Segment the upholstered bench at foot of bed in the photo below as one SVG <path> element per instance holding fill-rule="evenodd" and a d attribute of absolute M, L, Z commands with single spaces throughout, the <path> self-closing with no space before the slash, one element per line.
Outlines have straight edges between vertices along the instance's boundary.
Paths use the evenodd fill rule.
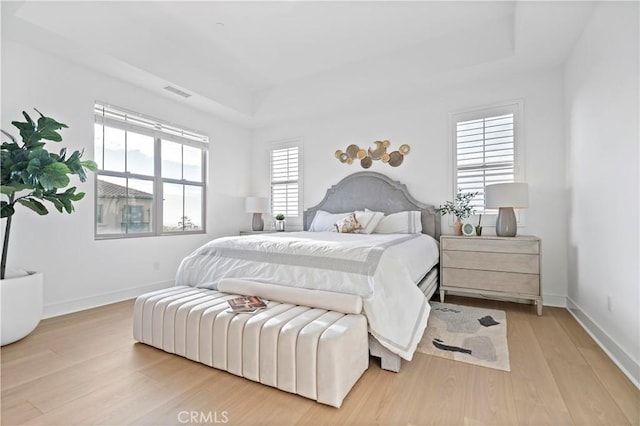
<path fill-rule="evenodd" d="M 133 331 L 135 340 L 213 367 L 339 408 L 344 398 L 368 366 L 367 322 L 362 314 L 350 314 L 269 300 L 267 308 L 254 314 L 236 314 L 228 312 L 227 300 L 238 295 L 205 289 L 179 286 L 142 295 L 135 301 Z"/>

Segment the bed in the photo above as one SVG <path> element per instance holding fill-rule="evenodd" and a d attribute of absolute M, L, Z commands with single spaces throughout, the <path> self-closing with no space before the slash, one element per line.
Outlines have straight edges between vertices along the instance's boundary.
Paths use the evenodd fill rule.
<path fill-rule="evenodd" d="M 365 171 L 349 175 L 328 190 L 322 202 L 304 212 L 303 223 L 304 231 L 219 238 L 206 244 L 184 259 L 178 270 L 176 284 L 204 288 L 216 289 L 222 279 L 234 278 L 307 289 L 311 299 L 315 290 L 361 295 L 369 326 L 371 355 L 382 357 L 382 368 L 399 371 L 401 358 L 410 360 L 426 326 L 429 310 L 428 300 L 437 287 L 439 218 L 433 207 L 415 200 L 408 192 L 405 185 L 376 172 Z M 420 233 L 363 235 L 332 232 L 308 232 L 318 212 L 339 213 L 362 211 L 366 209 L 387 214 L 411 211 L 418 213 Z"/>

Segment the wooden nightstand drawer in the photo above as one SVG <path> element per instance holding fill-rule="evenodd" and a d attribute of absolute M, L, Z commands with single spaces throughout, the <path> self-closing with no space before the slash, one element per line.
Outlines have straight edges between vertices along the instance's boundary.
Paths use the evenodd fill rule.
<path fill-rule="evenodd" d="M 513 239 L 497 238 L 476 238 L 472 237 L 454 238 L 448 238 L 442 240 L 442 250 L 469 251 L 491 252 L 504 253 L 539 254 L 539 240 L 532 238 Z"/>
<path fill-rule="evenodd" d="M 442 271 L 443 276 L 442 278 L 448 287 L 456 287 L 470 289 L 487 290 L 504 292 L 512 294 L 529 295 L 538 296 L 540 287 L 539 282 L 539 275 L 515 273 L 459 269 L 453 269 L 444 267 Z"/>
<path fill-rule="evenodd" d="M 481 252 L 451 251 L 443 251 L 441 262 L 443 267 L 508 272 L 524 273 L 535 274 L 539 274 L 539 256 L 530 254 L 493 253 Z"/>

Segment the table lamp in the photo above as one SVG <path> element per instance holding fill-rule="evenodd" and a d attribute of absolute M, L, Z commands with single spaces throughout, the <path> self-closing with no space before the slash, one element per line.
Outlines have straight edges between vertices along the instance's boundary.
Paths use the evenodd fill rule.
<path fill-rule="evenodd" d="M 517 223 L 514 208 L 528 208 L 528 184 L 515 182 L 513 183 L 504 183 L 488 185 L 485 188 L 485 208 L 499 208 L 498 217 L 496 223 L 496 235 L 503 237 L 515 237 L 517 233 Z"/>
<path fill-rule="evenodd" d="M 245 201 L 245 210 L 249 213 L 253 213 L 252 226 L 252 231 L 264 231 L 264 223 L 262 217 L 262 213 L 269 212 L 269 203 L 267 198 L 261 197 L 247 197 Z"/>

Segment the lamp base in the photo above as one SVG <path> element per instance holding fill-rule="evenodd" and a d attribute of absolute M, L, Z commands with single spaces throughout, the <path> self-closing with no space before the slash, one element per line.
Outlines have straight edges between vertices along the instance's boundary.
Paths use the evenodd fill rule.
<path fill-rule="evenodd" d="M 252 230 L 255 231 L 263 231 L 264 229 L 264 223 L 262 217 L 262 213 L 255 212 L 257 213 L 253 213 L 252 226 Z"/>
<path fill-rule="evenodd" d="M 500 207 L 496 224 L 496 235 L 502 237 L 515 237 L 517 234 L 517 223 L 515 214 L 513 208 L 509 207 Z"/>

